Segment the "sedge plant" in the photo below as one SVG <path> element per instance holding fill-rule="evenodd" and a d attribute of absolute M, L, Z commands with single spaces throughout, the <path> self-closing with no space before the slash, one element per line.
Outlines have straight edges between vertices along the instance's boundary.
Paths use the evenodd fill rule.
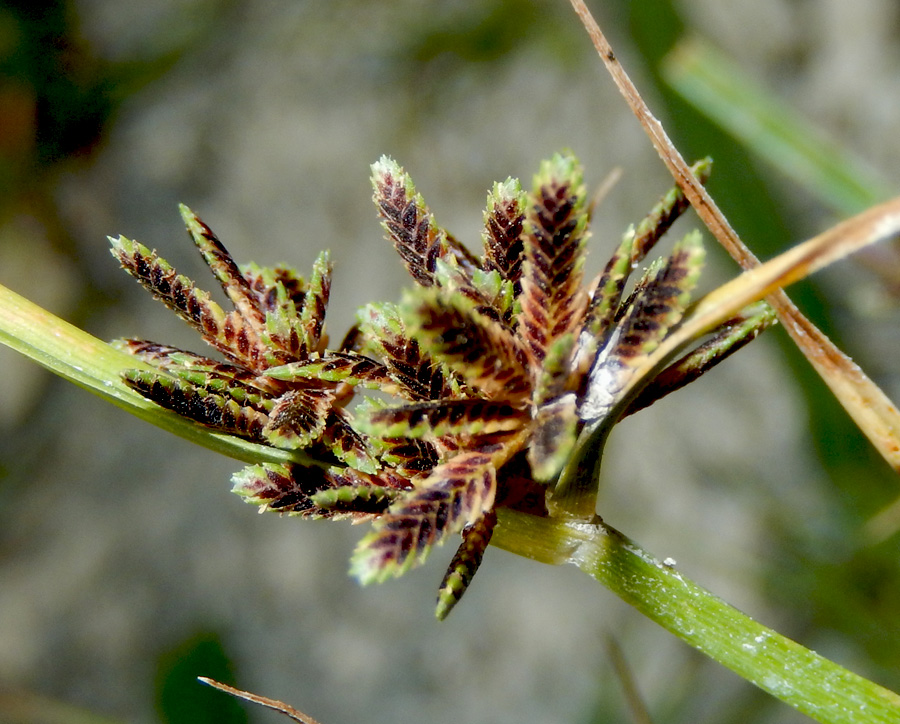
<path fill-rule="evenodd" d="M 900 720 L 900 698 L 739 613 L 602 521 L 597 509 L 598 476 L 606 440 L 614 424 L 695 380 L 777 321 L 782 323 L 878 450 L 895 469 L 900 468 L 898 412 L 877 387 L 793 307 L 782 288 L 869 244 L 900 235 L 900 198 L 874 207 L 761 265 L 742 243 L 702 187 L 712 168 L 708 158 L 688 167 L 647 108 L 582 3 L 572 0 L 605 63 L 677 182 L 642 221 L 627 229 L 597 279 L 584 277 L 591 208 L 578 161 L 570 152 L 558 153 L 541 165 L 530 185 L 508 177 L 488 191 L 481 241 L 467 246 L 439 225 L 405 169 L 387 155 L 372 165 L 373 200 L 387 240 L 412 279 L 399 299 L 368 304 L 359 311 L 356 323 L 331 345 L 324 330 L 333 267 L 323 251 L 307 276 L 285 266 L 239 265 L 193 210 L 180 207 L 190 237 L 230 302 L 227 310 L 155 251 L 122 235 L 111 240 L 113 256 L 130 275 L 197 331 L 212 352 L 180 349 L 150 340 L 126 339 L 107 345 L 53 317 L 8 290 L 0 290 L 0 339 L 47 367 L 159 425 L 249 464 L 233 476 L 233 491 L 265 512 L 301 518 L 347 520 L 371 525 L 351 558 L 351 573 L 363 584 L 386 581 L 424 563 L 434 547 L 454 540 L 457 551 L 437 587 L 436 617 L 446 618 L 471 583 L 490 543 L 543 563 L 575 565 L 668 630 L 783 701 L 821 722 L 887 722 Z M 746 271 L 732 281 L 698 299 L 695 293 L 705 251 L 699 231 L 689 232 L 641 274 L 635 271 L 678 217 L 690 206 Z M 222 687 L 302 721 L 304 716 L 282 703 Z"/>

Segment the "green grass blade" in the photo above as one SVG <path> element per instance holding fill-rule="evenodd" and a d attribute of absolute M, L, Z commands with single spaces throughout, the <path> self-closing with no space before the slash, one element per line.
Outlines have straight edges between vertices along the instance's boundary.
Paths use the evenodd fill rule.
<path fill-rule="evenodd" d="M 841 215 L 855 214 L 894 195 L 894 191 L 859 160 L 815 131 L 812 124 L 749 79 L 745 73 L 716 49 L 698 40 L 680 42 L 662 64 L 663 77 L 675 91 L 737 139 L 818 197 Z"/>
<path fill-rule="evenodd" d="M 188 440 L 230 457 L 247 462 L 312 462 L 298 452 L 279 450 L 216 432 L 196 424 L 147 400 L 126 386 L 120 377 L 124 369 L 153 369 L 137 358 L 115 348 L 57 317 L 0 284 L 0 342 L 23 354 L 60 376 L 96 394 L 142 419 Z"/>
<path fill-rule="evenodd" d="M 823 724 L 890 724 L 900 721 L 900 696 L 842 667 L 757 622 L 683 576 L 675 567 L 660 562 L 627 537 L 598 521 L 592 523 L 533 517 L 501 508 L 492 544 L 504 549 L 541 562 L 555 564 L 572 563 L 659 625 L 773 696 Z"/>

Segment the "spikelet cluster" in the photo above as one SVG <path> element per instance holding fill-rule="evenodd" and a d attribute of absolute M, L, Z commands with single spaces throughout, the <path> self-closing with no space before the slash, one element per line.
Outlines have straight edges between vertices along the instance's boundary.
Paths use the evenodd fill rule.
<path fill-rule="evenodd" d="M 649 379 L 636 379 L 634 369 L 680 323 L 702 267 L 703 250 L 698 233 L 685 235 L 668 257 L 654 261 L 626 295 L 630 275 L 687 205 L 677 188 L 662 198 L 646 220 L 626 233 L 599 277 L 587 284 L 583 273 L 590 211 L 580 165 L 571 155 L 557 155 L 542 165 L 529 192 L 514 178 L 494 185 L 487 198 L 481 249 L 474 254 L 438 224 L 404 169 L 386 156 L 372 166 L 374 201 L 385 233 L 414 281 L 399 301 L 368 304 L 338 346 L 328 348 L 324 325 L 333 268 L 323 251 L 306 279 L 289 267 L 238 266 L 211 230 L 184 206 L 181 210 L 191 237 L 233 307 L 228 312 L 148 247 L 121 237 L 112 241 L 112 252 L 127 272 L 198 331 L 215 355 L 206 356 L 143 340 L 121 340 L 120 344 L 155 370 L 126 372 L 126 382 L 145 397 L 204 426 L 262 444 L 303 453 L 296 463 L 252 465 L 233 476 L 233 491 L 265 510 L 304 517 L 371 521 L 371 529 L 352 556 L 351 572 L 364 583 L 382 581 L 423 562 L 432 548 L 457 534 L 463 539 L 439 589 L 437 615 L 443 619 L 459 599 L 480 564 L 502 506 L 539 516 L 567 513 L 554 503 L 557 486 L 583 430 L 601 420 L 609 425 L 697 377 L 772 321 L 765 309 L 752 308 Z M 709 163 L 701 162 L 694 171 L 705 178 Z"/>

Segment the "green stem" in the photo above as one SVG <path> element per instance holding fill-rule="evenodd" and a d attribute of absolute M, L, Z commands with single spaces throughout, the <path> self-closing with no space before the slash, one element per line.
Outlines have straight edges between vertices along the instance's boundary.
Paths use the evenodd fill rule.
<path fill-rule="evenodd" d="M 658 561 L 630 539 L 597 519 L 590 523 L 536 517 L 503 509 L 491 543 L 498 547 L 547 564 L 573 563 L 656 623 L 773 696 L 823 724 L 891 724 L 900 721 L 900 696 L 859 676 L 757 622 L 683 576 L 676 568 Z"/>
<path fill-rule="evenodd" d="M 266 462 L 282 463 L 292 461 L 310 463 L 301 453 L 273 448 L 215 432 L 158 406 L 133 391 L 122 381 L 121 372 L 127 369 L 153 369 L 138 359 L 98 339 L 57 317 L 0 284 L 0 342 L 23 354 L 60 376 L 94 393 L 144 420 L 197 444 L 238 460 L 255 463 Z"/>
<path fill-rule="evenodd" d="M 599 484 L 599 472 L 606 441 L 613 426 L 610 421 L 614 417 L 610 416 L 589 424 L 581 430 L 573 453 L 562 473 L 555 489 L 549 499 L 550 508 L 552 512 L 584 520 L 588 520 L 592 518 L 596 509 Z"/>

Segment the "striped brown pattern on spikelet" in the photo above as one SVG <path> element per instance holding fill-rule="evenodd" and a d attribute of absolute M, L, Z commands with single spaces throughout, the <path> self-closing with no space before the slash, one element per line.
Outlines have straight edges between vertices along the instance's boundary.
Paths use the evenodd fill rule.
<path fill-rule="evenodd" d="M 199 331 L 205 337 L 216 339 L 225 320 L 225 313 L 219 305 L 210 299 L 209 293 L 195 287 L 194 283 L 188 277 L 181 275 L 164 259 L 155 252 L 138 242 L 121 237 L 111 240 L 111 252 L 123 268 L 153 295 Z"/>
<path fill-rule="evenodd" d="M 243 497 L 249 502 L 283 513 L 315 518 L 331 516 L 312 502 L 311 496 L 320 490 L 328 488 L 330 484 L 323 469 L 315 467 L 306 467 L 290 464 L 262 464 L 247 467 L 232 476 L 233 492 Z"/>
<path fill-rule="evenodd" d="M 450 390 L 442 370 L 429 356 L 423 354 L 417 341 L 397 336 L 382 341 L 386 356 L 388 372 L 391 378 L 400 385 L 410 399 L 425 400 L 440 398 L 449 394 Z"/>
<path fill-rule="evenodd" d="M 315 355 L 311 361 L 294 363 L 266 370 L 266 376 L 285 381 L 316 380 L 328 382 L 339 382 L 346 381 L 352 384 L 366 383 L 372 385 L 385 385 L 389 383 L 386 367 L 368 356 L 350 352 L 327 352 L 321 356 Z"/>
<path fill-rule="evenodd" d="M 679 187 L 675 186 L 662 196 L 650 212 L 638 225 L 635 229 L 635 236 L 632 253 L 632 262 L 635 266 L 643 259 L 680 216 L 690 205 L 683 192 Z M 694 163 L 691 170 L 701 183 L 705 184 L 711 173 L 711 159 L 707 158 Z"/>
<path fill-rule="evenodd" d="M 488 205 L 484 215 L 484 268 L 489 271 L 497 270 L 503 278 L 514 282 L 516 294 L 520 289 L 519 283 L 523 253 L 523 241 L 522 236 L 525 217 L 525 198 L 518 181 L 508 179 L 503 183 L 497 183 L 488 197 Z"/>
<path fill-rule="evenodd" d="M 463 540 L 451 562 L 439 588 L 437 599 L 436 616 L 439 620 L 444 620 L 466 591 L 481 563 L 497 522 L 496 513 L 492 510 L 462 530 Z"/>
<path fill-rule="evenodd" d="M 703 251 L 699 236 L 690 235 L 676 246 L 671 256 L 652 266 L 635 290 L 629 307 L 619 324 L 620 334 L 611 356 L 624 362 L 645 356 L 661 342 L 673 324 L 679 321 L 698 277 L 703 257 Z"/>
<path fill-rule="evenodd" d="M 451 396 L 452 388 L 446 379 L 442 367 L 421 350 L 418 342 L 409 336 L 396 307 L 390 304 L 372 305 L 365 308 L 361 313 L 360 335 L 365 335 L 369 351 L 383 360 L 389 377 L 398 385 L 400 396 L 410 400 L 432 400 Z"/>
<path fill-rule="evenodd" d="M 171 346 L 147 340 L 132 338 L 127 338 L 114 341 L 116 346 L 146 362 L 160 368 L 165 368 L 188 365 L 202 367 L 215 366 L 221 364 L 213 359 Z M 250 377 L 255 376 L 251 371 L 244 370 L 245 374 Z"/>
<path fill-rule="evenodd" d="M 416 282 L 424 286 L 433 286 L 436 260 L 447 252 L 446 235 L 438 226 L 407 174 L 395 161 L 385 157 L 372 166 L 372 179 L 375 203 L 382 220 L 382 225 Z"/>
<path fill-rule="evenodd" d="M 531 355 L 538 362 L 543 360 L 548 348 L 556 338 L 574 329 L 581 319 L 586 301 L 581 285 L 586 216 L 580 170 L 573 158 L 557 156 L 543 166 L 537 178 L 531 207 L 527 210 L 524 243 L 524 260 L 521 283 L 521 311 L 518 317 L 519 333 L 525 341 Z"/>
<path fill-rule="evenodd" d="M 325 428 L 326 420 L 334 394 L 333 390 L 310 388 L 300 388 L 288 391 L 276 401 L 269 414 L 269 420 L 265 430 L 265 437 L 274 446 L 286 449 L 304 448 L 321 435 Z"/>
<path fill-rule="evenodd" d="M 374 582 L 400 575 L 415 563 L 424 560 L 433 545 L 477 520 L 493 506 L 496 490 L 496 474 L 490 453 L 464 452 L 439 465 L 412 491 L 405 495 L 374 523 L 373 531 L 360 542 L 352 565 L 357 576 L 364 582 Z"/>
<path fill-rule="evenodd" d="M 301 355 L 305 357 L 309 353 L 316 351 L 321 342 L 326 312 L 330 297 L 332 266 L 328 254 L 323 252 L 315 262 L 297 324 L 301 332 L 302 338 Z"/>
<path fill-rule="evenodd" d="M 329 446 L 331 453 L 341 461 L 360 471 L 374 473 L 380 467 L 369 448 L 365 437 L 357 431 L 351 423 L 347 412 L 337 407 L 333 407 L 327 412 L 322 438 L 323 443 Z"/>
<path fill-rule="evenodd" d="M 429 440 L 404 437 L 388 438 L 381 438 L 379 442 L 383 450 L 381 458 L 384 465 L 388 466 L 400 474 L 409 478 L 430 472 L 440 461 L 440 455 L 437 445 Z"/>
<path fill-rule="evenodd" d="M 504 323 L 486 315 L 469 300 L 461 295 L 450 296 L 429 290 L 409 297 L 403 307 L 404 317 L 412 334 L 417 338 L 430 357 L 441 360 L 468 385 L 489 399 L 503 398 L 513 400 L 527 395 L 531 385 L 527 368 L 525 351 L 517 338 Z"/>
<path fill-rule="evenodd" d="M 155 373 L 138 370 L 126 370 L 123 374 L 124 382 L 143 396 L 161 406 L 202 424 L 220 431 L 258 441 L 263 440 L 263 431 L 269 419 L 263 412 L 235 401 L 230 395 L 216 394 L 182 380 Z"/>
<path fill-rule="evenodd" d="M 439 437 L 447 435 L 471 437 L 513 431 L 525 425 L 530 418 L 529 412 L 503 401 L 491 401 L 478 398 L 441 400 L 380 409 L 371 413 L 363 428 L 371 434 L 386 437 L 400 437 L 417 438 L 422 436 Z"/>
<path fill-rule="evenodd" d="M 264 327 L 265 317 L 258 307 L 257 297 L 230 254 L 209 227 L 186 206 L 180 205 L 182 217 L 195 244 L 228 298 L 234 306 L 238 314 L 251 329 L 256 340 Z"/>

